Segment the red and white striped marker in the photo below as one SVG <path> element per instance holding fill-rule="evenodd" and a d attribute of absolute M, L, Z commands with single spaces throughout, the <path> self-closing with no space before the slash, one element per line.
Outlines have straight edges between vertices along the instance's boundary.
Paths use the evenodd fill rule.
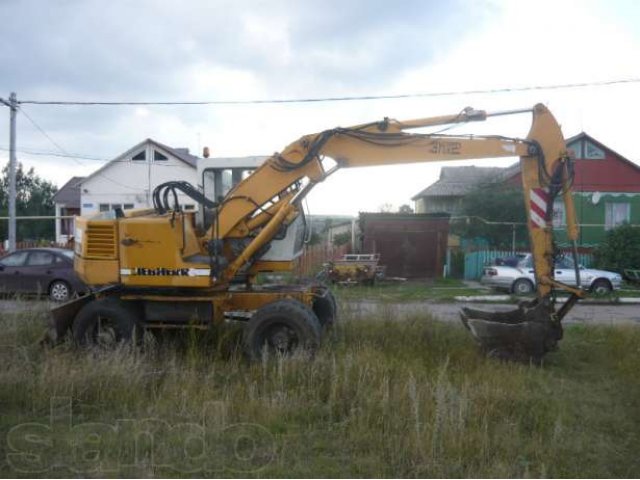
<path fill-rule="evenodd" d="M 545 219 L 549 200 L 549 194 L 545 188 L 533 188 L 530 192 L 530 217 L 533 228 L 546 228 L 546 223 Z"/>

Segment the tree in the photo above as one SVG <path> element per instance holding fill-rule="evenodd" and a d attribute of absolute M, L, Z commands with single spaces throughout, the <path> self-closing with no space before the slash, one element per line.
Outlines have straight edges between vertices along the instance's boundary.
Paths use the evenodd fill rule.
<path fill-rule="evenodd" d="M 484 185 L 470 192 L 462 198 L 461 215 L 469 218 L 453 223 L 451 232 L 467 238 L 475 238 L 480 237 L 486 239 L 491 247 L 496 248 L 510 249 L 513 241 L 514 226 L 507 223 L 515 223 L 516 245 L 528 244 L 528 233 L 526 227 L 526 215 L 522 190 L 507 186 L 501 183 Z M 504 225 L 486 223 L 488 222 L 505 222 Z"/>
<path fill-rule="evenodd" d="M 625 268 L 640 269 L 640 228 L 635 228 L 627 224 L 624 224 L 608 232 L 607 236 L 603 242 L 597 247 L 594 253 L 595 264 L 599 268 L 615 271 L 622 273 Z"/>
<path fill-rule="evenodd" d="M 410 205 L 406 204 L 402 204 L 398 209 L 398 212 L 401 213 L 414 213 L 414 212 Z"/>
<path fill-rule="evenodd" d="M 350 242 L 351 240 L 351 232 L 342 232 L 334 235 L 333 240 L 333 244 L 336 246 L 341 246 L 346 244 Z"/>
<path fill-rule="evenodd" d="M 392 212 L 393 209 L 393 205 L 391 203 L 387 202 L 383 203 L 384 204 L 379 205 L 378 210 L 380 213 L 388 213 Z"/>
<path fill-rule="evenodd" d="M 55 212 L 53 196 L 57 190 L 56 186 L 36 175 L 33 168 L 25 171 L 22 164 L 18 162 L 16 170 L 16 216 L 53 216 Z M 55 224 L 53 220 L 36 220 L 30 221 L 20 220 L 16 222 L 17 228 L 17 240 L 53 240 L 55 235 Z M 8 216 L 9 170 L 8 163 L 3 169 L 0 181 L 0 216 Z M 8 238 L 8 222 L 4 221 L 0 223 L 0 238 Z"/>

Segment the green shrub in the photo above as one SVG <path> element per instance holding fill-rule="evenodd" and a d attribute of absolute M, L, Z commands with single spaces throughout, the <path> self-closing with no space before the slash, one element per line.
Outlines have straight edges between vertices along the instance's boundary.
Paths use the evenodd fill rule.
<path fill-rule="evenodd" d="M 600 244 L 594 253 L 596 267 L 621 272 L 626 268 L 640 269 L 640 228 L 635 228 L 627 224 L 623 225 L 610 231 L 607 236 L 604 242 Z"/>

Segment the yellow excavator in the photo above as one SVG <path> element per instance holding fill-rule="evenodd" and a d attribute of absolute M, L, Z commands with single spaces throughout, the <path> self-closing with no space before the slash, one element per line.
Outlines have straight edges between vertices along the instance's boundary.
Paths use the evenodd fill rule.
<path fill-rule="evenodd" d="M 336 320 L 337 310 L 333 295 L 324 284 L 288 285 L 258 285 L 255 281 L 259 273 L 291 271 L 303 247 L 306 226 L 301 201 L 315 185 L 342 168 L 425 162 L 520 156 L 523 189 L 537 289 L 535 300 L 521 304 L 514 312 L 494 313 L 463 309 L 462 322 L 491 356 L 538 361 L 556 346 L 562 335 L 561 320 L 584 292 L 554 280 L 553 200 L 561 196 L 565 205 L 568 238 L 575 243 L 578 233 L 571 193 L 573 166 L 559 125 L 548 109 L 540 104 L 528 109 L 491 113 L 467 108 L 457 114 L 406 121 L 390 119 L 303 136 L 250 172 L 232 168 L 209 172 L 211 188 L 200 190 L 185 182 L 166 182 L 153 191 L 153 208 L 123 212 L 119 210 L 76 219 L 75 270 L 92 289 L 92 293 L 52 310 L 52 336 L 58 340 L 70 332 L 78 345 L 92 345 L 109 339 L 121 342 L 140 340 L 143 330 L 166 328 L 212 328 L 230 319 L 245 322 L 244 345 L 249 357 L 260 358 L 265 348 L 272 352 L 289 353 L 299 349 L 314 350 L 319 344 L 324 331 Z M 532 125 L 527 138 L 411 132 L 416 129 L 483 121 L 492 116 L 531 113 Z M 561 308 L 556 309 L 553 289 L 567 290 L 571 295 Z M 183 209 L 178 200 L 186 195 L 199 202 L 199 212 Z"/>

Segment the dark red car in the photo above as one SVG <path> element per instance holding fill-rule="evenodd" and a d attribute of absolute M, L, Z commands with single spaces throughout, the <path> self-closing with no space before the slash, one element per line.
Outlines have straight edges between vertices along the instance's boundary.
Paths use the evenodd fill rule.
<path fill-rule="evenodd" d="M 61 302 L 69 300 L 75 293 L 82 294 L 88 290 L 86 286 L 75 273 L 73 266 L 74 251 L 57 248 L 30 248 L 16 251 L 0 258 L 0 292 L 15 294 L 47 294 L 52 301 Z"/>

